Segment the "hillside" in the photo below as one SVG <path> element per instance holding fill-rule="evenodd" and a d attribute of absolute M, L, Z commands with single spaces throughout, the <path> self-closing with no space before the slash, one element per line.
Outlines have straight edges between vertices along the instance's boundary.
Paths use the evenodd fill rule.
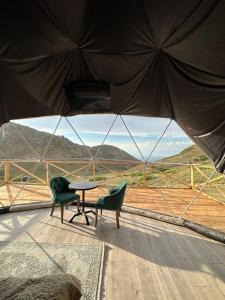
<path fill-rule="evenodd" d="M 184 150 L 177 154 L 176 155 L 161 159 L 159 162 L 163 162 L 180 163 L 205 163 L 210 164 L 211 162 L 207 156 L 195 145 L 193 145 L 191 146 L 184 149 Z"/>
<path fill-rule="evenodd" d="M 13 126 L 6 124 L 0 128 L 0 159 L 36 159 L 43 156 L 44 151 L 50 140 L 52 135 L 50 133 L 39 131 L 30 127 L 12 123 Z M 52 139 L 51 143 L 45 155 L 45 159 L 50 159 L 54 160 L 61 159 L 89 159 L 93 157 L 97 154 L 97 157 L 102 159 L 123 160 L 129 160 L 138 161 L 135 157 L 120 149 L 111 145 L 94 146 L 90 147 L 75 143 L 63 136 L 55 135 Z M 172 156 L 158 160 L 158 162 L 187 163 L 210 163 L 210 161 L 207 157 L 196 145 L 192 145 L 174 156 Z M 29 144 L 25 141 L 29 141 Z M 24 136 L 26 140 L 23 139 Z"/>
<path fill-rule="evenodd" d="M 52 135 L 48 133 L 39 131 L 30 127 L 12 123 L 13 126 L 6 124 L 0 128 L 0 159 L 36 159 L 43 156 L 46 147 L 51 139 Z M 137 161 L 136 158 L 124 151 L 116 147 L 109 145 L 102 145 L 99 150 L 99 146 L 90 147 L 74 143 L 65 137 L 56 135 L 52 139 L 51 143 L 45 155 L 45 159 L 50 159 L 54 160 L 61 159 L 90 159 L 98 153 L 97 157 L 102 159 L 123 160 L 132 160 Z M 26 140 L 22 137 L 26 137 Z M 29 144 L 25 141 L 29 141 Z"/>

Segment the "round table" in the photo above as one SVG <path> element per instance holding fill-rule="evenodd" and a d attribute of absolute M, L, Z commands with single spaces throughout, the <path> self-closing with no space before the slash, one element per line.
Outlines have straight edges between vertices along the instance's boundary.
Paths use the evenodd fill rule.
<path fill-rule="evenodd" d="M 87 225 L 89 225 L 89 221 L 87 215 L 85 214 L 92 213 L 95 215 L 95 212 L 92 210 L 85 211 L 85 191 L 93 189 L 97 187 L 97 184 L 94 182 L 73 182 L 68 185 L 69 189 L 75 191 L 82 191 L 82 210 L 75 214 L 74 215 L 70 220 L 69 222 L 72 223 L 72 222 L 75 217 L 80 215 L 84 215 L 86 220 Z"/>

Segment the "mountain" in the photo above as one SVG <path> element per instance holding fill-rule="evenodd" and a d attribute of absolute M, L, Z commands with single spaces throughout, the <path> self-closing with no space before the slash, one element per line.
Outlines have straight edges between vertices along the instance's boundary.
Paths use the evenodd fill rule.
<path fill-rule="evenodd" d="M 10 123 L 0 127 L 0 159 L 36 159 L 42 157 L 47 147 L 47 151 L 44 156 L 45 159 L 59 160 L 66 159 L 90 159 L 97 154 L 97 158 L 101 159 L 120 160 L 127 160 L 138 161 L 135 157 L 117 147 L 109 145 L 95 146 L 91 147 L 75 143 L 63 136 L 57 135 L 52 136 L 50 133 L 39 131 L 29 127 L 14 123 Z M 192 145 L 179 153 L 173 156 L 161 159 L 153 159 L 159 162 L 186 163 L 210 163 L 210 161 L 207 157 L 196 145 Z"/>
<path fill-rule="evenodd" d="M 193 145 L 186 148 L 176 155 L 161 159 L 157 162 L 180 163 L 205 163 L 210 164 L 211 162 L 209 159 L 196 145 Z"/>
<path fill-rule="evenodd" d="M 33 159 L 42 158 L 55 160 L 68 159 L 90 159 L 97 154 L 97 158 L 101 159 L 122 160 L 130 160 L 137 161 L 136 158 L 124 151 L 116 147 L 109 145 L 96 146 L 92 147 L 75 143 L 63 136 L 55 135 L 53 136 L 49 133 L 44 132 L 25 126 L 14 123 L 6 124 L 0 128 L 0 159 Z M 45 156 L 43 155 L 46 150 Z"/>

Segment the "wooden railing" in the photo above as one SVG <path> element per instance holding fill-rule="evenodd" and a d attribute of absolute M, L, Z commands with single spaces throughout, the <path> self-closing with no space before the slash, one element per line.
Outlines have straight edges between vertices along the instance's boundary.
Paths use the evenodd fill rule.
<path fill-rule="evenodd" d="M 106 187 L 115 185 L 123 179 L 128 182 L 128 186 L 135 194 L 135 187 L 139 192 L 141 187 L 146 194 L 146 188 L 155 189 L 159 192 L 159 197 L 172 213 L 171 209 L 167 201 L 169 198 L 173 200 L 170 195 L 176 193 L 182 198 L 185 194 L 190 196 L 190 203 L 200 193 L 214 200 L 225 203 L 225 191 L 224 176 L 218 173 L 211 175 L 215 170 L 214 165 L 199 164 L 154 162 L 145 164 L 140 161 L 87 160 L 79 160 L 75 159 L 71 160 L 15 160 L 4 160 L 0 161 L 0 187 L 2 186 L 0 201 L 0 205 L 13 205 L 20 198 L 20 194 L 24 189 L 25 193 L 18 202 L 31 203 L 38 200 L 40 202 L 40 195 L 43 196 L 44 201 L 49 200 L 50 196 L 49 189 L 43 186 L 49 186 L 50 179 L 55 176 L 65 176 L 71 181 L 97 181 L 99 186 L 100 190 L 104 190 Z M 32 196 L 31 190 L 37 194 L 37 199 Z M 184 189 L 191 189 L 194 193 L 187 191 L 181 191 Z M 139 201 L 142 208 L 144 208 L 139 196 Z M 30 187 L 26 189 L 25 185 L 30 185 Z M 34 189 L 32 185 L 37 185 Z M 170 192 L 169 189 L 175 189 Z M 181 190 L 177 193 L 177 189 Z M 30 193 L 29 195 L 24 195 Z"/>
<path fill-rule="evenodd" d="M 211 165 L 175 163 L 169 163 L 157 162 L 144 164 L 143 162 L 137 161 L 90 160 L 45 160 L 41 161 L 33 160 L 18 160 L 4 160 L 0 161 L 1 184 L 7 184 L 20 183 L 48 185 L 51 177 L 61 175 L 69 178 L 74 181 L 91 180 L 107 185 L 121 178 L 126 179 L 130 185 L 137 186 L 153 187 L 182 188 L 200 189 L 210 174 L 215 168 Z M 224 184 L 224 176 L 218 173 L 208 183 L 209 185 L 216 184 Z"/>

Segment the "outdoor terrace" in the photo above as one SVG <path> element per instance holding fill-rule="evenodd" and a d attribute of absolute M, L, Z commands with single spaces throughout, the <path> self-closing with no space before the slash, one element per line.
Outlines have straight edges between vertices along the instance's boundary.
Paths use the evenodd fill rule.
<path fill-rule="evenodd" d="M 225 224 L 224 185 L 224 180 L 222 174 L 209 175 L 214 171 L 212 166 L 188 164 L 160 164 L 154 163 L 147 165 L 143 165 L 138 162 L 92 161 L 45 161 L 41 163 L 33 161 L 1 161 L 2 179 L 2 185 L 0 188 L 0 200 L 3 206 L 11 206 L 35 203 L 45 203 L 51 201 L 51 195 L 49 187 L 49 181 L 51 177 L 61 175 L 66 176 L 72 181 L 80 181 L 93 180 L 99 183 L 99 187 L 93 190 L 86 192 L 86 199 L 90 202 L 95 202 L 98 197 L 107 193 L 107 187 L 114 185 L 122 179 L 127 180 L 128 184 L 124 205 L 126 206 L 144 209 L 165 214 L 170 216 L 181 217 L 218 230 L 225 231 Z"/>

